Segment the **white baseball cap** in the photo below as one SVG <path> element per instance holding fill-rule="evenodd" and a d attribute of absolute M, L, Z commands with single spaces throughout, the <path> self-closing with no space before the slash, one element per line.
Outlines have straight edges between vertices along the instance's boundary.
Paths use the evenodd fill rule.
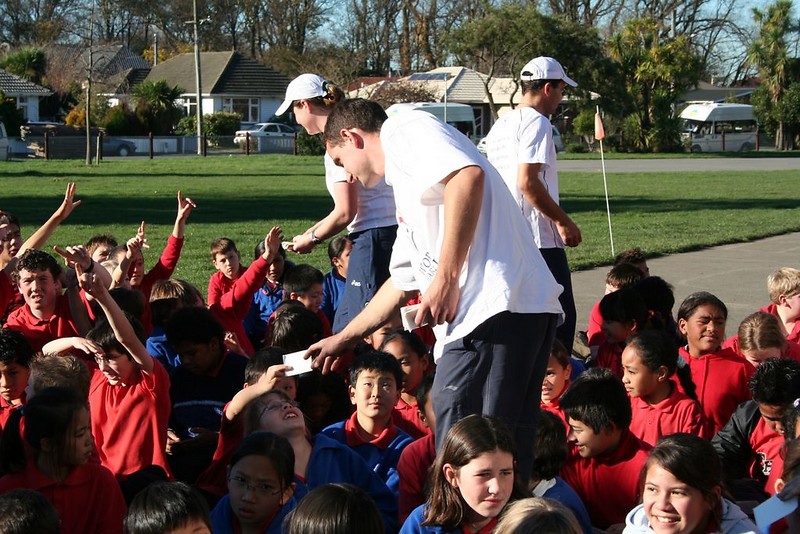
<path fill-rule="evenodd" d="M 534 59 L 527 63 L 521 70 L 520 79 L 524 81 L 547 80 L 562 80 L 569 85 L 573 87 L 577 87 L 578 83 L 567 76 L 561 64 L 553 58 L 541 56 Z"/>
<path fill-rule="evenodd" d="M 276 117 L 282 115 L 288 111 L 293 102 L 303 99 L 309 99 L 326 95 L 324 87 L 326 81 L 321 76 L 314 74 L 306 73 L 297 77 L 289 83 L 286 92 L 285 99 L 275 113 Z"/>

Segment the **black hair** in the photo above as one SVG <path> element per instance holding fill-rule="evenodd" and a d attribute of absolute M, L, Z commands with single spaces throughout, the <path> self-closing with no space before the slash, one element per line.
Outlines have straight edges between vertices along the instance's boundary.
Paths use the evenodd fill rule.
<path fill-rule="evenodd" d="M 698 400 L 696 394 L 696 386 L 692 380 L 690 367 L 680 355 L 677 348 L 670 337 L 665 332 L 658 330 L 646 330 L 630 336 L 626 343 L 628 347 L 634 347 L 642 362 L 650 371 L 657 372 L 660 367 L 666 367 L 668 377 L 676 373 L 684 392 L 694 400 Z"/>
<path fill-rule="evenodd" d="M 14 280 L 18 282 L 20 271 L 25 270 L 32 273 L 37 271 L 44 270 L 50 272 L 54 280 L 57 282 L 62 272 L 62 268 L 54 257 L 47 253 L 36 249 L 28 249 L 18 257 L 18 261 L 14 269 Z"/>
<path fill-rule="evenodd" d="M 357 128 L 366 133 L 378 133 L 387 118 L 386 111 L 376 102 L 358 98 L 345 100 L 336 105 L 328 117 L 323 136 L 323 142 L 335 146 L 343 145 L 343 140 L 340 135 L 340 131 Z"/>
<path fill-rule="evenodd" d="M 0 534 L 58 534 L 60 530 L 60 522 L 56 508 L 40 493 L 30 489 L 15 489 L 0 495 Z"/>
<path fill-rule="evenodd" d="M 708 292 L 700 291 L 691 294 L 685 298 L 679 307 L 677 314 L 678 320 L 687 320 L 691 317 L 698 307 L 708 305 L 718 308 L 722 313 L 726 320 L 728 315 L 728 310 L 725 304 L 716 296 Z"/>
<path fill-rule="evenodd" d="M 383 519 L 373 499 L 363 490 L 351 484 L 326 484 L 315 488 L 306 495 L 284 521 L 283 530 L 284 534 L 343 534 L 360 533 L 383 534 L 385 530 Z"/>
<path fill-rule="evenodd" d="M 266 251 L 266 248 L 263 240 L 260 240 L 256 245 L 254 249 L 254 260 L 258 259 L 264 255 Z M 278 248 L 278 253 L 284 258 L 286 258 L 286 252 L 282 244 Z"/>
<path fill-rule="evenodd" d="M 419 410 L 423 411 L 430 395 L 435 377 L 433 373 L 429 373 L 424 375 L 416 390 L 415 397 Z"/>
<path fill-rule="evenodd" d="M 675 301 L 673 287 L 661 277 L 657 276 L 649 276 L 641 280 L 634 285 L 634 289 L 640 294 L 643 299 L 648 310 L 654 312 L 651 316 L 651 321 L 655 328 L 664 329 L 671 323 L 672 317 L 672 311 Z"/>
<path fill-rule="evenodd" d="M 638 282 L 644 279 L 645 277 L 644 273 L 637 267 L 630 263 L 622 263 L 614 266 L 606 275 L 606 283 L 613 286 L 617 289 L 622 289 L 632 287 Z"/>
<path fill-rule="evenodd" d="M 202 521 L 211 530 L 212 526 L 207 502 L 198 492 L 188 485 L 182 482 L 160 482 L 148 486 L 135 496 L 128 510 L 124 523 L 124 534 L 161 534 L 174 531 L 194 520 Z"/>
<path fill-rule="evenodd" d="M 752 398 L 756 403 L 777 406 L 790 407 L 795 400 L 800 396 L 800 362 L 786 358 L 769 358 L 761 363 L 756 369 L 755 373 L 750 377 L 749 386 Z"/>
<path fill-rule="evenodd" d="M 352 414 L 352 405 L 349 398 L 348 389 L 344 379 L 340 373 L 330 373 L 323 375 L 318 368 L 311 372 L 300 375 L 298 379 L 296 399 L 300 404 L 312 435 L 316 434 L 331 424 L 341 421 Z M 317 413 L 311 410 L 318 409 L 327 405 L 327 410 L 323 413 Z"/>
<path fill-rule="evenodd" d="M 282 303 L 275 312 L 274 319 L 269 323 L 267 335 L 267 339 L 270 345 L 281 348 L 288 353 L 306 349 L 312 344 L 322 339 L 324 334 L 323 327 L 320 317 L 301 303 L 293 300 L 289 300 Z M 284 295 L 288 294 L 284 290 Z"/>
<path fill-rule="evenodd" d="M 251 386 L 257 383 L 260 378 L 266 373 L 269 367 L 283 364 L 283 357 L 287 352 L 283 349 L 278 347 L 270 346 L 258 350 L 248 361 L 245 368 L 245 383 Z"/>
<path fill-rule="evenodd" d="M 330 240 L 327 250 L 328 256 L 331 261 L 335 258 L 339 258 L 346 248 L 347 244 L 352 242 L 347 235 L 339 235 Z"/>
<path fill-rule="evenodd" d="M 255 455 L 268 458 L 279 477 L 282 491 L 291 486 L 294 479 L 295 455 L 292 446 L 287 439 L 270 432 L 255 432 L 246 436 L 230 458 L 229 466 L 233 468 L 239 461 L 248 456 Z"/>
<path fill-rule="evenodd" d="M 538 480 L 549 480 L 557 476 L 567 456 L 567 449 L 566 445 L 567 439 L 564 421 L 556 415 L 546 410 L 540 410 L 534 458 L 532 469 L 531 478 Z"/>
<path fill-rule="evenodd" d="M 388 343 L 394 340 L 400 340 L 404 343 L 415 353 L 421 358 L 427 355 L 429 351 L 422 339 L 414 332 L 399 329 L 388 333 L 384 338 L 378 350 L 383 351 Z"/>
<path fill-rule="evenodd" d="M 623 429 L 629 428 L 632 417 L 630 400 L 621 379 L 605 368 L 592 368 L 585 371 L 569 386 L 559 401 L 559 406 L 563 409 L 566 416 L 589 426 L 596 434 L 604 430 Z"/>
<path fill-rule="evenodd" d="M 106 318 L 102 317 L 92 329 L 87 333 L 86 338 L 94 342 L 106 351 L 113 350 L 121 354 L 130 356 L 128 351 L 117 338 L 113 328 Z M 137 338 L 145 345 L 147 338 L 145 330 L 140 321 L 128 313 L 123 311 L 126 318 L 130 324 Z"/>
<path fill-rule="evenodd" d="M 375 371 L 381 373 L 391 374 L 395 379 L 395 383 L 398 390 L 402 387 L 404 374 L 399 363 L 392 355 L 385 352 L 372 350 L 364 352 L 356 357 L 349 369 L 349 379 L 351 387 L 355 387 L 359 375 L 364 371 Z"/>
<path fill-rule="evenodd" d="M 52 460 L 56 467 L 65 466 L 70 431 L 77 412 L 82 409 L 88 409 L 87 399 L 80 396 L 76 391 L 66 388 L 54 387 L 43 389 L 25 404 L 23 408 L 13 410 L 0 439 L 0 474 L 20 472 L 25 468 L 28 458 L 20 426 L 21 417 L 25 416 L 24 440 L 34 452 L 34 456 L 38 457 L 43 451 L 43 440 L 51 440 L 53 452 Z"/>
<path fill-rule="evenodd" d="M 548 83 L 556 86 L 564 80 L 558 79 L 541 79 L 537 80 L 521 80 L 521 86 L 522 94 L 524 95 L 530 92 L 537 92 L 542 90 Z"/>
<path fill-rule="evenodd" d="M 284 299 L 289 300 L 291 292 L 299 295 L 303 295 L 315 285 L 322 285 L 324 280 L 324 276 L 319 270 L 312 266 L 307 264 L 301 264 L 295 266 L 285 274 L 283 282 L 284 294 Z"/>
<path fill-rule="evenodd" d="M 647 308 L 640 294 L 633 289 L 626 288 L 615 291 L 604 296 L 600 302 L 600 311 L 604 321 L 611 321 L 625 323 L 635 322 L 639 331 L 646 328 L 648 320 Z"/>
<path fill-rule="evenodd" d="M 168 341 L 174 346 L 187 342 L 207 344 L 216 339 L 223 347 L 225 331 L 223 327 L 207 308 L 199 307 L 187 307 L 176 310 L 168 321 L 165 328 Z"/>
<path fill-rule="evenodd" d="M 21 333 L 13 330 L 4 329 L 0 331 L 0 362 L 5 365 L 15 363 L 24 367 L 29 368 L 35 352 L 25 336 Z"/>

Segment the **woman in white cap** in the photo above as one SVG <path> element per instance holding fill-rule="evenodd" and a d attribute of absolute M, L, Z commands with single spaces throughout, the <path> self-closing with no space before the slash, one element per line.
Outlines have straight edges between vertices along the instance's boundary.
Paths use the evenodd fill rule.
<path fill-rule="evenodd" d="M 334 318 L 333 331 L 338 332 L 364 308 L 380 286 L 389 276 L 388 266 L 397 230 L 394 197 L 391 187 L 383 180 L 376 186 L 369 189 L 345 173 L 343 168 L 337 166 L 326 152 L 324 160 L 327 188 L 334 201 L 334 207 L 330 213 L 301 234 L 293 237 L 293 250 L 301 254 L 311 252 L 315 246 L 333 237 L 347 227 L 348 236 L 353 243 L 345 289 Z M 288 85 L 285 100 L 277 110 L 276 116 L 292 110 L 298 123 L 311 135 L 321 134 L 324 130 L 328 116 L 335 105 L 345 97 L 340 88 L 318 75 L 307 73 L 297 77 Z"/>

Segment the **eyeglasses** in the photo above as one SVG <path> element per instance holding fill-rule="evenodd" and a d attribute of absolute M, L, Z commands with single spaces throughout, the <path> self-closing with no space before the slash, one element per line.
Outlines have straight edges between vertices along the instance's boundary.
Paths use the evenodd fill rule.
<path fill-rule="evenodd" d="M 273 496 L 281 492 L 281 487 L 277 488 L 267 483 L 252 483 L 246 478 L 239 475 L 231 475 L 228 479 L 231 486 L 241 491 L 250 490 L 263 496 Z"/>
<path fill-rule="evenodd" d="M 273 402 L 266 405 L 263 412 L 273 412 L 289 407 L 300 408 L 300 403 L 293 401 L 280 401 L 276 402 Z"/>

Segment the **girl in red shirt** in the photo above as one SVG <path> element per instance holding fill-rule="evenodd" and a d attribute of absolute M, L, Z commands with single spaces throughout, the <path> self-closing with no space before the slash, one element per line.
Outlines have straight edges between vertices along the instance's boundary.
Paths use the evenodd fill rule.
<path fill-rule="evenodd" d="M 559 399 L 569 386 L 572 367 L 569 356 L 565 347 L 559 340 L 555 339 L 553 344 L 542 386 L 541 399 L 540 408 L 548 411 L 556 415 L 563 420 L 567 429 L 568 427 L 566 417 L 559 405 Z"/>
<path fill-rule="evenodd" d="M 691 380 L 690 368 L 684 363 L 679 367 L 679 358 L 677 349 L 666 334 L 660 331 L 653 330 L 639 333 L 629 338 L 621 359 L 624 373 L 622 380 L 631 399 L 632 417 L 630 428 L 635 436 L 653 446 L 660 437 L 678 432 L 688 433 L 703 436 L 705 425 L 705 418 L 694 394 L 695 387 Z M 680 391 L 675 383 L 669 378 L 676 374 L 685 393 Z"/>
<path fill-rule="evenodd" d="M 28 401 L 24 408 L 14 411 L 3 434 L 0 446 L 0 493 L 19 488 L 26 488 L 40 492 L 53 504 L 59 515 L 62 533 L 121 533 L 126 509 L 122 493 L 116 480 L 109 470 L 99 464 L 87 463 L 92 453 L 93 443 L 87 402 L 73 391 L 65 388 L 46 388 Z M 24 444 L 20 425 L 24 414 Z"/>

